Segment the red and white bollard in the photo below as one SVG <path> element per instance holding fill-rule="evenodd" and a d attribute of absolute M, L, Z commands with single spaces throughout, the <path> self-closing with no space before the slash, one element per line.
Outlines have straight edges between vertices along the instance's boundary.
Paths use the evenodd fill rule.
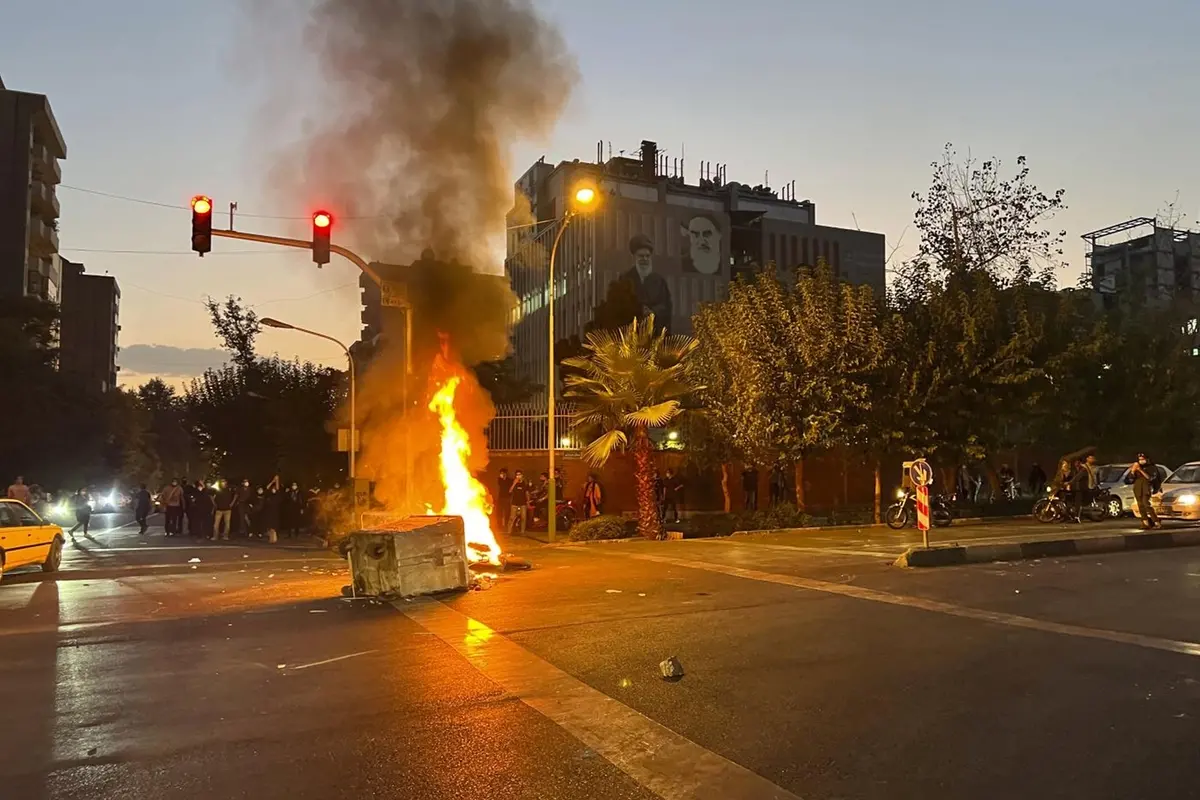
<path fill-rule="evenodd" d="M 924 547 L 929 548 L 928 533 L 930 526 L 929 491 L 928 486 L 924 485 L 918 485 L 916 496 L 917 522 L 918 529 L 922 531 Z"/>

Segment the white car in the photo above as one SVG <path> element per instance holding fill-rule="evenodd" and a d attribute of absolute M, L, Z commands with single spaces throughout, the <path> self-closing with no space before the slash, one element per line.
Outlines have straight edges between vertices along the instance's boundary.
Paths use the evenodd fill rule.
<path fill-rule="evenodd" d="M 63 529 L 59 526 L 46 522 L 22 502 L 10 499 L 0 499 L 0 579 L 6 571 L 20 567 L 38 565 L 46 572 L 56 572 L 61 563 L 64 539 Z"/>
<path fill-rule="evenodd" d="M 1119 509 L 1114 502 L 1110 511 L 1109 517 L 1118 517 L 1125 513 L 1136 513 L 1132 484 L 1125 483 L 1131 464 L 1117 463 L 1100 466 L 1096 468 L 1097 487 L 1108 490 L 1120 504 Z M 1155 465 L 1164 483 L 1174 472 L 1162 465 Z"/>
<path fill-rule="evenodd" d="M 1187 520 L 1200 520 L 1200 462 L 1190 462 L 1178 468 L 1162 485 L 1162 493 L 1151 498 L 1153 509 L 1160 517 Z"/>

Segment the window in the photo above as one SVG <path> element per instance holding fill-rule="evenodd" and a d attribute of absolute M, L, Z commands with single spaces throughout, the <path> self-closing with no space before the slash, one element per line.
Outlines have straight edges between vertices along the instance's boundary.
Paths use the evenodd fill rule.
<path fill-rule="evenodd" d="M 0 503 L 0 527 L 19 527 L 19 523 L 17 518 L 13 511 L 15 504 L 9 503 Z"/>
<path fill-rule="evenodd" d="M 12 504 L 11 510 L 14 514 L 18 525 L 25 527 L 34 527 L 41 526 L 43 523 L 39 517 L 30 510 L 20 505 Z"/>

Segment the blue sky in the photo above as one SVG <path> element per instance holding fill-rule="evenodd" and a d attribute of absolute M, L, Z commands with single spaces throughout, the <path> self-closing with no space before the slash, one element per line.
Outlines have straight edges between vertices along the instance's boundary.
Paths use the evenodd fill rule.
<path fill-rule="evenodd" d="M 633 151 L 643 138 L 655 139 L 674 158 L 685 148 L 691 173 L 702 159 L 727 163 L 729 179 L 758 183 L 768 169 L 773 186 L 795 179 L 798 195 L 816 201 L 819 222 L 882 231 L 906 253 L 913 246 L 911 193 L 928 185 L 929 165 L 945 143 L 1008 162 L 1027 154 L 1035 181 L 1045 190 L 1065 187 L 1069 209 L 1060 216 L 1072 269 L 1061 280 L 1073 283 L 1083 262 L 1082 233 L 1134 216 L 1152 215 L 1177 196 L 1190 221 L 1200 208 L 1200 160 L 1193 155 L 1200 108 L 1191 100 L 1200 61 L 1192 36 L 1200 26 L 1200 4 L 1178 0 L 1148 0 L 1136 6 L 1109 0 L 975 1 L 895 0 L 743 0 L 737 4 L 707 0 L 543 0 L 538 4 L 562 29 L 582 76 L 568 109 L 548 141 L 513 143 L 513 177 L 544 152 L 550 160 L 593 157 L 597 139 Z M 239 228 L 303 236 L 307 223 L 245 216 L 302 217 L 310 210 L 300 200 L 288 208 L 264 186 L 273 151 L 296 132 L 263 123 L 264 85 L 246 48 L 254 48 L 242 0 L 166 0 L 48 0 L 7 6 L 0 32 L 0 74 L 9 88 L 48 94 L 70 151 L 63 168 L 64 185 L 183 207 L 195 192 L 210 193 L 220 214 L 231 200 L 239 202 Z M 189 255 L 187 211 L 122 201 L 63 187 L 61 231 L 63 254 L 119 279 L 123 292 L 121 341 L 126 380 L 152 369 L 190 373 L 219 355 L 201 303 L 204 295 L 240 294 L 260 311 L 352 341 L 359 327 L 355 270 L 339 263 L 318 271 L 305 254 L 218 240 L 210 257 Z M 340 364 L 336 347 L 285 332 L 267 331 L 260 342 L 264 350 Z M 303 72 L 302 49 L 289 55 Z"/>

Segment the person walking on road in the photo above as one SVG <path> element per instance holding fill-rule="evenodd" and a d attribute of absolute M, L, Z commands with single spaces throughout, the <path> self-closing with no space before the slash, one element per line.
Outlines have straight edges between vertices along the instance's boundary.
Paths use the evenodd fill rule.
<path fill-rule="evenodd" d="M 135 520 L 139 526 L 139 535 L 145 535 L 148 527 L 148 519 L 153 507 L 153 501 L 145 483 L 143 483 L 135 494 L 134 499 L 134 504 Z"/>
<path fill-rule="evenodd" d="M 160 502 L 163 506 L 165 517 L 164 527 L 167 537 L 182 533 L 183 508 L 184 495 L 178 479 L 174 479 L 169 486 L 164 489 L 160 496 Z"/>
<path fill-rule="evenodd" d="M 251 532 L 250 522 L 251 508 L 255 497 L 255 493 L 248 479 L 244 479 L 241 486 L 237 491 L 235 499 L 235 525 L 239 537 L 248 538 Z"/>
<path fill-rule="evenodd" d="M 305 500 L 303 495 L 299 489 L 297 482 L 293 481 L 288 489 L 283 493 L 281 505 L 281 531 L 290 538 L 298 537 L 302 522 Z"/>
<path fill-rule="evenodd" d="M 226 480 L 218 483 L 217 491 L 214 497 L 214 517 L 210 540 L 214 541 L 221 540 L 229 541 L 232 528 L 232 511 L 234 503 L 234 495 Z"/>
<path fill-rule="evenodd" d="M 12 484 L 7 488 L 7 495 L 8 499 L 18 500 L 28 506 L 32 507 L 30 488 L 25 483 L 23 476 L 18 475 Z"/>
<path fill-rule="evenodd" d="M 189 536 L 207 538 L 208 532 L 212 530 L 214 522 L 215 508 L 213 496 L 202 481 L 197 481 L 195 491 L 188 507 Z"/>
<path fill-rule="evenodd" d="M 72 527 L 68 533 L 73 536 L 81 527 L 84 537 L 88 536 L 91 513 L 90 499 L 86 488 L 81 488 L 72 499 L 72 505 L 75 515 L 76 525 Z"/>
<path fill-rule="evenodd" d="M 1162 524 L 1151 503 L 1151 497 L 1158 488 L 1159 477 L 1158 472 L 1145 454 L 1139 454 L 1136 462 L 1131 465 L 1127 481 L 1131 482 L 1143 529 L 1161 528 Z"/>

